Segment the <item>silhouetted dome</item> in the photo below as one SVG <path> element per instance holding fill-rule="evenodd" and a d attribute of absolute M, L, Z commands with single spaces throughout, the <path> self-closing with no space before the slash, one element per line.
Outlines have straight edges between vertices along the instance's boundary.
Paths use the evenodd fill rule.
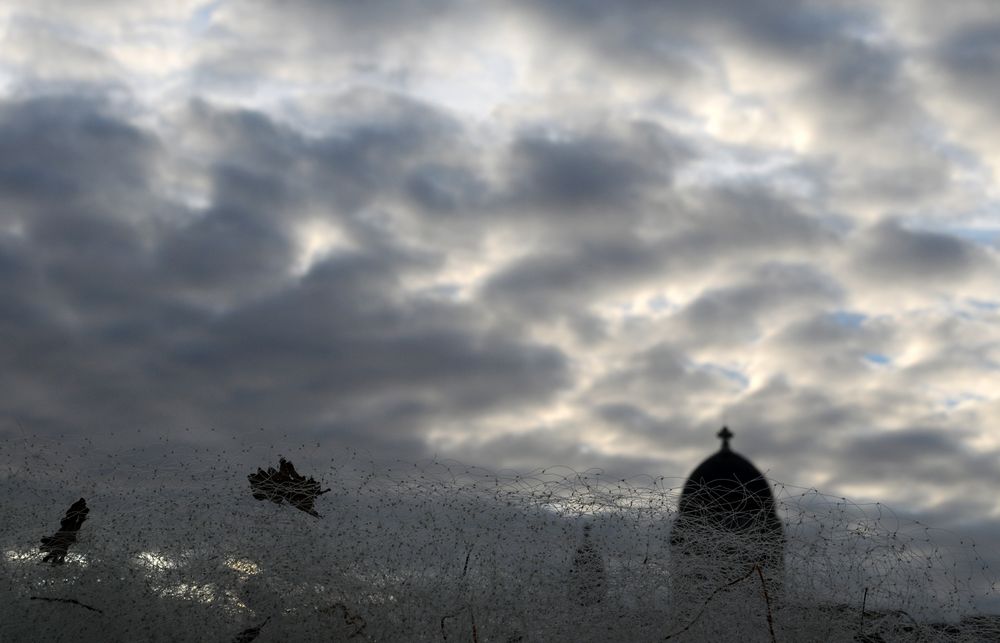
<path fill-rule="evenodd" d="M 695 490 L 706 486 L 719 490 L 739 489 L 746 493 L 770 495 L 770 488 L 762 473 L 746 458 L 727 448 L 723 448 L 702 462 L 691 474 L 685 484 L 681 503 L 683 507 L 685 497 L 689 502 Z"/>
<path fill-rule="evenodd" d="M 768 601 L 775 599 L 783 593 L 784 559 L 784 533 L 770 485 L 761 472 L 746 458 L 732 451 L 729 445 L 732 433 L 724 426 L 717 436 L 722 440 L 721 448 L 697 466 L 686 481 L 682 490 L 677 518 L 672 526 L 670 540 L 672 567 L 672 608 L 678 623 L 693 623 L 713 598 L 716 606 L 724 605 L 730 619 L 740 622 L 746 630 L 743 640 L 765 640 L 762 632 L 752 635 L 748 633 L 768 622 L 765 613 L 770 614 Z M 721 638 L 711 621 L 705 621 L 697 633 L 691 630 L 692 640 L 733 640 L 729 637 Z M 758 573 L 760 584 L 767 592 L 748 591 L 754 570 Z"/>
<path fill-rule="evenodd" d="M 718 436 L 723 440 L 720 450 L 705 460 L 694 470 L 685 483 L 679 504 L 679 519 L 691 520 L 729 531 L 748 531 L 781 532 L 781 525 L 776 513 L 774 500 L 769 483 L 760 471 L 746 458 L 731 450 L 729 443 L 732 434 L 725 426 Z"/>

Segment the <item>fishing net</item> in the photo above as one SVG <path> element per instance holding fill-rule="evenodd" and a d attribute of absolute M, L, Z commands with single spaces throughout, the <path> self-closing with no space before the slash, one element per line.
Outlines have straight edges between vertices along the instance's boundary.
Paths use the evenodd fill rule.
<path fill-rule="evenodd" d="M 529 473 L 495 472 L 450 461 L 380 462 L 350 450 L 324 455 L 312 445 L 228 447 L 222 437 L 202 448 L 163 439 L 119 439 L 111 450 L 80 440 L 6 440 L 0 448 L 0 641 L 503 641 L 986 641 L 1000 638 L 1000 620 L 976 610 L 993 588 L 984 557 L 970 543 L 953 543 L 946 533 L 901 520 L 879 505 L 858 505 L 814 491 L 774 484 L 781 530 L 723 529 L 713 521 L 686 527 L 687 550 L 676 539 L 682 478 L 609 479 L 601 472 L 552 468 Z"/>

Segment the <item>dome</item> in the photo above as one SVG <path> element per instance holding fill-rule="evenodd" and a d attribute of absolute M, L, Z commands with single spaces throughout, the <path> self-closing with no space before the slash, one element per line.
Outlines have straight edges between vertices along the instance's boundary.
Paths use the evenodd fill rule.
<path fill-rule="evenodd" d="M 781 532 L 781 524 L 776 512 L 774 499 L 770 485 L 761 472 L 746 458 L 732 450 L 728 444 L 733 434 L 725 427 L 717 434 L 722 440 L 721 448 L 695 468 L 684 484 L 679 504 L 679 518 L 684 521 L 691 521 L 727 531 L 746 532 Z"/>
<path fill-rule="evenodd" d="M 678 515 L 672 526 L 670 537 L 673 609 L 678 623 L 687 623 L 697 619 L 711 600 L 721 593 L 727 619 L 719 623 L 740 623 L 744 629 L 768 622 L 763 616 L 770 613 L 769 597 L 779 597 L 783 590 L 784 564 L 784 533 L 769 482 L 750 461 L 730 448 L 731 432 L 725 426 L 717 435 L 722 441 L 721 448 L 696 467 L 684 484 L 679 502 Z M 694 635 L 697 640 L 731 640 L 731 631 L 721 638 L 717 623 L 706 622 L 699 634 Z M 755 569 L 758 573 L 761 585 L 765 590 L 762 603 L 760 592 L 747 590 L 750 585 L 737 582 L 751 576 Z"/>

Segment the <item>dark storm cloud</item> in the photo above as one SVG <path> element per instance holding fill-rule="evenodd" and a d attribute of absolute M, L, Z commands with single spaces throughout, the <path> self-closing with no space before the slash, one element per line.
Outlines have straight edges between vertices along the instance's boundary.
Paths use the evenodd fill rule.
<path fill-rule="evenodd" d="M 963 446 L 962 442 L 970 436 L 960 427 L 938 427 L 934 428 L 915 426 L 906 429 L 858 436 L 849 440 L 837 454 L 836 477 L 841 480 L 860 479 L 889 482 L 905 478 L 913 480 L 915 485 L 926 486 L 961 483 L 971 481 L 987 487 L 994 487 L 1000 479 L 994 464 L 996 453 L 978 453 Z"/>
<path fill-rule="evenodd" d="M 650 208 L 650 200 L 671 187 L 675 172 L 696 157 L 697 151 L 689 142 L 650 122 L 633 121 L 613 128 L 555 128 L 551 131 L 521 133 L 505 150 L 500 184 L 491 204 L 513 218 L 531 220 L 543 227 L 552 226 L 556 236 L 596 234 L 602 236 L 630 228 Z"/>
<path fill-rule="evenodd" d="M 513 184 L 510 189 L 512 193 L 529 204 L 557 215 L 580 216 L 582 210 L 601 209 L 633 205 L 640 187 L 655 176 L 649 163 L 610 141 L 596 139 L 563 141 L 540 138 L 524 138 L 513 144 L 512 163 Z"/>
<path fill-rule="evenodd" d="M 531 231 L 525 236 L 542 236 L 545 246 L 540 252 L 533 252 L 493 273 L 480 289 L 484 299 L 500 309 L 509 308 L 524 316 L 578 313 L 580 304 L 612 289 L 636 286 L 659 274 L 670 259 L 664 243 L 644 240 L 637 228 L 646 220 L 662 216 L 650 210 L 649 201 L 670 187 L 674 171 L 694 156 L 690 146 L 656 126 L 638 121 L 616 132 L 598 132 L 588 135 L 541 136 L 528 133 L 515 140 L 505 152 L 504 174 L 486 212 L 503 212 L 505 220 L 490 220 L 490 225 L 508 225 Z"/>
<path fill-rule="evenodd" d="M 334 408 L 341 402 L 384 399 L 428 402 L 440 412 L 455 414 L 479 412 L 506 401 L 544 399 L 565 382 L 566 363 L 561 353 L 550 348 L 528 345 L 482 328 L 473 312 L 463 307 L 404 298 L 405 305 L 391 303 L 403 293 L 387 297 L 395 269 L 387 260 L 371 257 L 344 257 L 317 266 L 298 285 L 270 299 L 245 307 L 213 324 L 204 345 L 191 347 L 207 381 L 227 373 L 233 384 L 245 383 L 251 393 L 286 389 L 298 400 L 300 412 L 307 407 Z"/>
<path fill-rule="evenodd" d="M 962 451 L 955 442 L 956 435 L 947 435 L 943 432 L 926 429 L 914 428 L 909 430 L 867 436 L 854 440 L 847 449 L 850 461 L 865 460 L 870 464 L 873 456 L 878 459 L 878 464 L 884 466 L 889 465 L 910 464 L 925 459 L 954 457 Z"/>
<path fill-rule="evenodd" d="M 179 287 L 229 297 L 268 290 L 279 286 L 284 282 L 293 259 L 294 247 L 287 227 L 289 222 L 284 212 L 288 199 L 283 193 L 286 187 L 275 177 L 249 171 L 240 168 L 221 166 L 214 169 L 212 206 L 194 221 L 171 234 L 163 243 L 158 261 L 173 268 L 166 277 Z"/>
<path fill-rule="evenodd" d="M 688 265 L 700 262 L 723 262 L 731 259 L 746 260 L 770 252 L 771 256 L 804 253 L 812 255 L 838 242 L 839 236 L 834 227 L 822 215 L 801 211 L 792 203 L 762 185 L 749 182 L 741 185 L 723 185 L 713 189 L 693 192 L 693 203 L 683 210 L 682 227 L 670 246 L 670 252 L 682 257 Z"/>
<path fill-rule="evenodd" d="M 856 36 L 845 38 L 834 48 L 811 63 L 808 79 L 801 89 L 800 100 L 813 116 L 818 135 L 817 150 L 835 154 L 838 161 L 829 168 L 828 184 L 848 197 L 888 204 L 917 204 L 922 200 L 928 201 L 945 192 L 953 180 L 951 163 L 940 147 L 915 138 L 911 132 L 933 127 L 916 84 L 906 68 L 906 51 L 886 44 L 873 45 Z"/>
<path fill-rule="evenodd" d="M 403 252 L 393 234 L 372 224 L 365 211 L 396 194 L 410 194 L 414 176 L 424 176 L 439 166 L 454 142 L 457 124 L 416 102 L 377 92 L 352 92 L 341 97 L 339 108 L 344 114 L 343 124 L 327 135 L 308 138 L 260 113 L 247 110 L 221 111 L 199 101 L 193 104 L 183 124 L 208 142 L 203 144 L 214 159 L 204 170 L 210 180 L 210 207 L 191 214 L 192 222 L 174 228 L 161 244 L 159 262 L 174 267 L 167 276 L 176 287 L 224 300 L 272 291 L 289 282 L 297 248 L 293 228 L 310 218 L 337 222 L 353 243 L 388 257 Z"/>
<path fill-rule="evenodd" d="M 139 191 L 148 186 L 147 173 L 156 156 L 156 140 L 138 129 L 105 114 L 103 101 L 84 97 L 59 96 L 51 98 L 29 98 L 5 101 L 0 107 L 0 184 L 5 202 L 19 207 L 5 209 L 5 217 L 11 217 L 39 203 L 95 202 L 99 198 L 108 199 Z"/>
<path fill-rule="evenodd" d="M 995 71 L 1000 61 L 1000 22 L 976 22 L 947 35 L 939 44 L 935 53 L 935 61 L 947 75 L 948 79 L 958 88 L 978 101 L 983 101 L 995 108 L 1000 100 L 1000 96 L 995 83 Z"/>
<path fill-rule="evenodd" d="M 784 473 L 775 474 L 778 479 L 794 482 L 797 476 L 794 472 L 805 471 L 812 454 L 825 448 L 824 440 L 836 440 L 837 434 L 854 428 L 867 419 L 868 409 L 844 400 L 823 388 L 791 384 L 788 377 L 779 375 L 772 378 L 748 394 L 727 407 L 726 412 L 729 417 L 739 418 L 739 426 L 760 452 L 772 454 L 774 458 L 788 456 Z"/>
<path fill-rule="evenodd" d="M 901 66 L 904 61 L 899 51 L 857 43 L 854 47 L 838 49 L 832 57 L 822 60 L 820 82 L 816 85 L 823 93 L 816 97 L 817 102 L 827 102 L 833 110 L 854 121 L 853 126 L 892 122 L 884 110 L 890 109 L 895 118 L 908 113 L 912 108 L 901 73 Z"/>
<path fill-rule="evenodd" d="M 665 343 L 659 343 L 631 356 L 621 368 L 613 370 L 599 380 L 582 396 L 582 400 L 591 405 L 600 404 L 600 415 L 606 419 L 639 418 L 637 408 L 625 415 L 621 414 L 620 400 L 633 400 L 644 405 L 693 405 L 708 394 L 730 393 L 739 388 L 739 384 L 719 369 L 707 364 L 698 364 L 677 346 Z M 645 420 L 635 423 L 647 424 Z"/>
<path fill-rule="evenodd" d="M 459 120 L 425 102 L 395 92 L 361 88 L 338 94 L 328 106 L 334 119 L 329 122 L 330 134 L 342 133 L 340 138 L 333 137 L 330 142 L 342 141 L 347 149 L 358 149 L 360 157 L 370 164 L 387 162 L 398 167 L 420 158 L 420 152 L 429 146 L 440 147 L 442 151 L 454 142 L 454 134 L 464 126 Z M 393 157 L 394 153 L 406 152 L 407 156 Z M 366 169 L 375 169 L 370 165 L 365 165 Z"/>
<path fill-rule="evenodd" d="M 377 0 L 361 3 L 344 0 L 309 0 L 293 3 L 282 2 L 278 0 L 253 0 L 247 3 L 249 10 L 247 14 L 263 21 L 279 18 L 294 25 L 300 33 L 308 33 L 314 30 L 318 33 L 327 33 L 331 30 L 371 43 L 372 38 L 412 30 L 415 24 L 431 25 L 442 16 L 461 8 L 460 3 L 453 0 Z"/>
<path fill-rule="evenodd" d="M 861 203 L 918 205 L 945 193 L 953 184 L 952 165 L 939 144 L 913 136 L 913 132 L 935 128 L 908 63 L 911 53 L 892 37 L 880 8 L 838 3 L 750 1 L 675 2 L 660 4 L 637 0 L 626 2 L 523 2 L 525 12 L 564 42 L 579 42 L 589 63 L 599 68 L 611 64 L 615 75 L 635 78 L 652 93 L 663 86 L 664 75 L 672 81 L 697 79 L 700 89 L 721 81 L 733 99 L 755 101 L 768 93 L 767 84 L 779 80 L 788 101 L 780 114 L 793 116 L 809 130 L 808 152 L 826 166 L 821 183 L 822 191 Z M 661 90 L 665 100 L 676 100 L 680 110 L 690 110 L 693 118 L 702 118 L 699 89 L 688 89 L 683 82 Z M 988 35 L 976 38 L 976 58 L 988 58 Z"/>
<path fill-rule="evenodd" d="M 637 239 L 623 239 L 600 242 L 584 242 L 567 250 L 552 250 L 544 254 L 532 255 L 494 274 L 483 287 L 482 297 L 500 310 L 509 306 L 520 316 L 544 316 L 572 313 L 597 295 L 610 289 L 632 287 L 655 276 L 666 260 L 660 248 Z"/>
<path fill-rule="evenodd" d="M 841 295 L 841 288 L 833 279 L 809 266 L 801 264 L 779 264 L 769 263 L 758 267 L 741 283 L 704 292 L 677 314 L 675 320 L 678 328 L 684 332 L 688 340 L 695 344 L 737 344 L 760 335 L 762 318 L 773 313 L 781 313 L 788 309 L 828 306 L 835 303 Z"/>
<path fill-rule="evenodd" d="M 722 36 L 778 56 L 816 57 L 842 33 L 862 27 L 871 19 L 869 13 L 846 7 L 799 2 L 721 0 L 705 2 L 685 0 L 663 4 L 634 0 L 612 3 L 589 0 L 573 2 L 547 1 L 520 3 L 524 11 L 540 19 L 563 38 L 580 41 L 598 54 L 597 59 L 613 61 L 625 74 L 639 70 L 646 74 L 663 75 L 682 80 L 699 76 L 718 64 L 713 44 Z"/>
<path fill-rule="evenodd" d="M 371 196 L 406 182 L 408 160 L 433 149 L 418 117 L 403 126 L 364 127 L 309 141 L 263 116 L 246 111 L 219 112 L 198 104 L 194 118 L 211 121 L 204 165 L 210 186 L 208 206 L 195 212 L 166 202 L 150 186 L 163 154 L 161 143 L 111 110 L 61 99 L 5 106 L 0 128 L 2 188 L 10 226 L 0 247 L 0 285 L 17 314 L 6 316 L 4 409 L 37 429 L 96 432 L 139 425 L 180 430 L 181 425 L 214 426 L 236 434 L 252 427 L 301 431 L 402 453 L 420 444 L 420 433 L 431 418 L 473 416 L 502 405 L 539 403 L 567 384 L 568 362 L 558 349 L 525 342 L 489 326 L 473 308 L 420 298 L 404 290 L 400 279 L 435 262 L 405 249 L 389 230 L 369 226 L 338 206 L 364 203 L 362 196 L 333 204 L 328 216 L 347 222 L 357 249 L 315 263 L 302 278 L 290 274 L 296 248 L 292 234 L 301 201 L 328 197 L 322 190 L 351 172 L 364 174 Z"/>
<path fill-rule="evenodd" d="M 479 210 L 486 199 L 489 187 L 484 180 L 468 168 L 453 164 L 428 164 L 412 171 L 406 181 L 405 190 L 406 196 L 425 213 L 432 214 L 460 216 Z"/>
<path fill-rule="evenodd" d="M 626 3 L 617 7 L 598 2 L 554 2 L 520 2 L 522 9 L 533 17 L 541 18 L 546 27 L 557 33 L 560 39 L 577 43 L 598 53 L 597 59 L 604 64 L 610 63 L 627 73 L 639 70 L 647 74 L 661 75 L 676 80 L 686 80 L 700 75 L 703 62 L 699 60 L 700 50 L 699 43 L 684 34 L 683 30 L 675 28 L 667 16 L 644 3 Z"/>
<path fill-rule="evenodd" d="M 608 233 L 595 241 L 578 211 L 570 209 L 540 220 L 542 225 L 550 226 L 554 238 L 543 252 L 530 254 L 495 272 L 482 288 L 482 297 L 496 307 L 508 307 L 527 317 L 569 313 L 609 292 L 627 293 L 632 289 L 660 281 L 670 281 L 740 265 L 767 251 L 775 258 L 805 256 L 835 245 L 840 237 L 822 220 L 800 212 L 757 185 L 691 192 L 686 203 L 666 203 L 663 211 L 654 211 L 645 217 L 615 209 L 604 212 L 595 225 Z M 753 312 L 769 303 L 776 306 L 781 298 L 778 293 L 764 302 L 766 288 L 786 288 L 788 296 L 828 297 L 837 286 L 805 264 L 783 270 L 776 264 L 756 267 L 762 281 L 775 283 L 723 293 L 708 293 L 694 303 L 688 315 L 695 326 L 711 317 L 723 324 L 739 318 L 745 321 L 734 333 L 753 325 Z M 642 229 L 656 230 L 658 240 L 643 239 Z M 809 282 L 798 287 L 795 282 L 804 280 Z"/>
<path fill-rule="evenodd" d="M 557 55 L 569 51 L 587 52 L 598 68 L 612 66 L 619 73 L 682 81 L 719 74 L 713 41 L 723 37 L 774 55 L 818 58 L 847 34 L 863 33 L 875 19 L 874 12 L 846 6 L 819 6 L 809 2 L 735 1 L 649 3 L 641 0 L 613 3 L 586 0 L 574 2 L 549 1 L 477 6 L 443 0 L 428 2 L 380 2 L 363 3 L 310 1 L 290 4 L 263 0 L 237 11 L 224 7 L 217 37 L 236 40 L 205 58 L 202 71 L 218 79 L 277 69 L 277 59 L 308 66 L 312 61 L 302 60 L 312 53 L 351 50 L 355 64 L 404 76 L 435 54 L 426 43 L 438 35 L 460 40 L 509 19 L 512 11 L 546 30 L 547 48 Z M 266 46 L 246 47 L 233 36 L 260 37 L 263 33 L 271 36 Z M 390 70 L 401 63 L 400 55 L 410 55 L 410 69 Z"/>
<path fill-rule="evenodd" d="M 972 277 L 996 271 L 996 262 L 984 249 L 973 243 L 945 233 L 908 229 L 895 220 L 887 219 L 866 232 L 859 245 L 856 259 L 858 266 L 867 276 L 906 282 L 915 282 L 939 284 L 957 284 Z"/>
<path fill-rule="evenodd" d="M 843 349 L 862 334 L 861 329 L 842 322 L 833 315 L 827 314 L 821 314 L 798 320 L 781 330 L 778 340 L 782 343 L 787 344 L 795 351 L 833 345 L 838 352 Z"/>
<path fill-rule="evenodd" d="M 713 60 L 715 47 L 721 37 L 773 56 L 819 60 L 845 39 L 853 39 L 878 24 L 877 12 L 842 5 L 770 0 L 683 0 L 664 4 L 635 0 L 613 3 L 588 0 L 574 2 L 548 1 L 522 3 L 524 10 L 540 18 L 566 38 L 582 39 L 599 52 L 628 65 L 648 71 L 671 69 L 670 63 L 698 57 Z"/>
<path fill-rule="evenodd" d="M 48 308 L 50 323 L 75 321 L 85 324 L 91 316 L 99 319 L 126 310 L 133 293 L 141 295 L 141 283 L 148 265 L 143 248 L 151 233 L 147 215 L 163 206 L 148 200 L 147 191 L 161 151 L 155 138 L 107 113 L 101 103 L 83 99 L 60 97 L 49 99 L 39 98 L 5 103 L 0 110 L 0 203 L 5 204 L 0 215 L 8 227 L 7 247 L 22 249 L 29 259 L 19 267 L 36 286 L 30 292 L 37 309 Z M 14 289 L 9 296 L 19 296 L 23 291 Z"/>
<path fill-rule="evenodd" d="M 233 167 L 254 173 L 253 180 L 274 175 L 273 181 L 260 187 L 262 197 L 317 198 L 335 206 L 330 212 L 352 212 L 369 205 L 385 192 L 412 191 L 413 184 L 453 162 L 461 139 L 461 124 L 427 105 L 398 94 L 358 88 L 337 95 L 328 108 L 333 121 L 317 136 L 306 136 L 260 112 L 249 110 L 219 110 L 199 101 L 193 104 L 185 125 L 208 138 L 224 173 Z M 224 195 L 239 198 L 243 192 L 237 188 Z M 252 201 L 256 198 L 251 192 L 246 197 Z"/>

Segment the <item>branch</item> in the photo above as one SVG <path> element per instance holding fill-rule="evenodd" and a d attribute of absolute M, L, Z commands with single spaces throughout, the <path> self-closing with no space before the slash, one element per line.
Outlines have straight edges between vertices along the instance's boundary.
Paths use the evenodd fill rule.
<path fill-rule="evenodd" d="M 764 577 L 761 568 L 759 564 L 755 564 L 754 568 L 757 572 L 761 582 L 762 590 L 767 610 L 767 619 L 771 643 L 776 643 L 776 638 L 773 626 L 773 616 L 769 594 L 768 594 Z"/>
<path fill-rule="evenodd" d="M 31 596 L 29 600 L 38 600 L 52 602 L 58 602 L 78 605 L 88 610 L 103 614 L 102 610 L 93 607 L 82 603 L 75 599 L 42 597 L 38 596 Z"/>
<path fill-rule="evenodd" d="M 705 601 L 692 621 L 680 630 L 666 636 L 663 641 L 668 640 L 686 632 L 695 625 L 702 616 L 710 603 L 719 593 L 749 578 L 754 572 L 757 567 L 756 565 L 744 575 L 726 584 L 715 589 L 709 597 Z"/>

